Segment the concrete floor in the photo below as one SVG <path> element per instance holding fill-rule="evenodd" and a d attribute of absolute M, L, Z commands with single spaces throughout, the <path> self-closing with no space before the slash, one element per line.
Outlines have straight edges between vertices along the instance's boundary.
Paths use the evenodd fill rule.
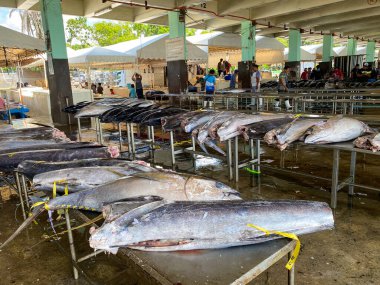
<path fill-rule="evenodd" d="M 296 284 L 379 284 L 380 276 L 380 223 L 379 193 L 356 189 L 357 194 L 350 202 L 344 189 L 338 196 L 338 206 L 335 212 L 336 229 L 301 237 L 302 249 L 296 264 Z M 60 284 L 64 285 L 79 284 L 155 284 L 152 280 L 142 274 L 140 270 L 120 257 L 101 254 L 81 264 L 86 276 L 81 275 L 78 281 L 73 280 L 66 235 L 58 241 L 42 240 L 43 233 L 42 228 L 50 229 L 45 217 L 41 217 L 38 225 L 33 225 L 0 253 L 0 284 Z M 305 199 L 330 202 L 329 182 L 307 178 L 297 175 L 282 175 L 263 169 L 260 177 L 251 175 L 244 170 L 240 171 L 241 178 L 238 186 L 229 183 L 225 166 L 217 159 L 201 158 L 196 161 L 196 172 L 229 184 L 238 189 L 244 199 Z M 296 156 L 294 150 L 286 150 L 285 168 L 314 174 L 330 178 L 332 152 L 325 150 L 302 149 Z M 4 187 L 1 191 L 0 215 L 2 223 L 0 230 L 0 241 L 9 236 L 21 222 L 21 211 L 16 207 L 17 197 L 11 196 L 8 188 Z M 380 168 L 380 159 L 369 156 L 358 155 L 357 176 L 358 182 L 380 187 L 380 179 L 378 175 Z M 284 259 L 258 278 L 254 284 L 287 284 Z M 78 255 L 82 256 L 91 252 L 87 242 L 89 237 L 88 229 L 82 229 L 74 233 Z M 271 165 L 280 166 L 279 150 L 264 147 L 263 160 L 272 160 Z M 179 158 L 178 171 L 194 172 L 193 163 L 187 155 Z M 164 149 L 155 152 L 155 163 L 169 166 L 169 152 Z M 342 154 L 341 174 L 348 173 L 348 156 Z M 208 284 L 215 284 L 211 279 Z M 61 226 L 57 231 L 65 229 Z"/>

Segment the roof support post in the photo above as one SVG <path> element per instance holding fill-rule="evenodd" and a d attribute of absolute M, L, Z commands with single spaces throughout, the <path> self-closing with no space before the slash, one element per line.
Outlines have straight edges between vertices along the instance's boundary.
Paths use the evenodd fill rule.
<path fill-rule="evenodd" d="M 322 62 L 331 62 L 334 54 L 333 53 L 333 44 L 334 40 L 333 35 L 329 34 L 325 34 L 324 36 L 323 34 L 323 47 L 322 58 Z"/>
<path fill-rule="evenodd" d="M 300 62 L 301 58 L 301 35 L 300 30 L 296 29 L 290 29 L 289 32 L 289 48 L 288 61 L 291 62 Z"/>
<path fill-rule="evenodd" d="M 256 26 L 251 22 L 253 21 L 242 21 L 241 24 L 241 35 L 242 57 L 242 61 L 251 61 L 255 62 L 256 48 L 256 38 L 255 40 L 256 32 Z"/>
<path fill-rule="evenodd" d="M 374 63 L 375 59 L 374 57 L 375 55 L 376 44 L 375 41 L 368 41 L 366 48 L 366 61 L 369 63 Z"/>
<path fill-rule="evenodd" d="M 347 44 L 347 56 L 357 55 L 356 54 L 357 44 L 357 40 L 353 38 L 349 38 Z"/>
<path fill-rule="evenodd" d="M 169 93 L 179 94 L 187 91 L 188 85 L 187 55 L 186 31 L 185 21 L 185 11 L 168 11 L 169 33 L 169 38 L 166 43 L 167 65 L 167 76 Z"/>
<path fill-rule="evenodd" d="M 55 124 L 65 125 L 69 123 L 68 115 L 61 110 L 68 105 L 66 104 L 73 104 L 73 100 L 70 77 L 66 46 L 66 42 L 63 23 L 61 1 L 59 0 L 39 0 L 41 9 L 41 14 L 43 27 L 45 34 L 45 39 L 47 51 L 47 59 L 45 71 L 47 75 L 48 83 L 50 94 L 50 102 L 52 119 Z"/>

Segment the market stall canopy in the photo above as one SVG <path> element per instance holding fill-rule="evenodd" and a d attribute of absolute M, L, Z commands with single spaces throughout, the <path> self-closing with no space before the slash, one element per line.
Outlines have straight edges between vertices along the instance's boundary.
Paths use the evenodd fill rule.
<path fill-rule="evenodd" d="M 166 60 L 166 40 L 170 38 L 168 34 L 162 34 L 146 37 L 142 37 L 138 39 L 133 40 L 119 43 L 114 45 L 107 46 L 107 48 L 135 57 L 137 61 L 162 60 Z M 207 53 L 202 50 L 188 41 L 187 42 L 188 60 L 191 62 L 207 62 Z"/>
<path fill-rule="evenodd" d="M 301 61 L 315 61 L 316 59 L 316 54 L 313 54 L 309 52 L 303 47 L 301 47 Z M 284 53 L 284 60 L 286 61 L 288 60 L 289 48 L 285 48 Z"/>
<path fill-rule="evenodd" d="M 45 61 L 47 60 L 47 56 L 46 53 L 45 53 L 37 56 L 33 57 L 33 62 L 23 65 L 24 68 L 40 67 L 45 65 Z M 74 56 L 76 51 L 69 47 L 66 48 L 68 58 L 72 57 Z"/>
<path fill-rule="evenodd" d="M 130 55 L 107 48 L 103 47 L 89 47 L 91 48 L 86 48 L 76 51 L 73 55 L 69 57 L 69 66 L 103 66 L 121 63 L 134 63 L 136 58 Z"/>
<path fill-rule="evenodd" d="M 203 34 L 187 37 L 187 40 L 196 45 L 200 47 L 207 47 L 209 48 L 208 52 L 214 48 L 220 48 L 241 49 L 241 35 L 239 34 L 218 32 L 213 32 L 211 33 Z M 261 36 L 256 36 L 256 50 L 278 50 L 283 51 L 285 47 L 279 41 L 274 38 L 267 37 Z M 202 48 L 206 51 L 208 49 Z"/>
<path fill-rule="evenodd" d="M 0 25 L 0 49 L 1 47 L 0 56 L 0 65 L 2 66 L 13 65 L 14 62 L 21 62 L 26 61 L 32 57 L 45 51 L 45 45 L 44 41 L 24 34 Z"/>

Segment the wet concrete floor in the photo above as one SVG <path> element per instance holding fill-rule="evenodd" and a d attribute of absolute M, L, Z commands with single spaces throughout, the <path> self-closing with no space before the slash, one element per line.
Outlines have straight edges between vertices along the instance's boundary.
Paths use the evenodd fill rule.
<path fill-rule="evenodd" d="M 355 197 L 348 199 L 346 187 L 338 195 L 338 206 L 335 212 L 336 226 L 334 230 L 301 236 L 302 249 L 296 264 L 296 284 L 379 284 L 380 276 L 380 221 L 379 193 L 357 188 Z M 37 225 L 33 225 L 0 253 L 0 284 L 56 284 L 60 285 L 83 284 L 156 284 L 133 264 L 118 256 L 101 254 L 80 264 L 84 272 L 76 282 L 73 277 L 67 238 L 65 234 L 60 240 L 46 239 L 42 238 L 44 233 L 53 234 L 44 215 Z M 296 174 L 280 174 L 263 168 L 260 176 L 250 174 L 244 170 L 240 170 L 240 181 L 237 185 L 229 182 L 225 165 L 219 160 L 202 157 L 197 158 L 195 167 L 189 155 L 178 156 L 178 170 L 207 176 L 231 185 L 240 191 L 244 199 L 301 199 L 330 202 L 329 181 L 306 178 Z M 292 149 L 286 151 L 284 162 L 280 163 L 280 151 L 265 147 L 262 159 L 271 165 L 291 170 L 304 172 L 329 178 L 331 177 L 332 151 L 309 148 L 296 151 Z M 8 187 L 2 187 L 1 192 L 0 215 L 1 219 L 0 242 L 6 239 L 17 227 L 21 223 L 22 217 L 17 197 L 11 194 Z M 380 188 L 380 158 L 358 154 L 357 169 L 357 182 Z M 253 284 L 287 284 L 285 264 L 287 259 L 283 259 L 267 272 L 262 274 Z M 88 227 L 74 232 L 77 254 L 81 256 L 91 253 L 88 243 Z M 167 147 L 155 152 L 154 163 L 170 167 L 170 157 Z M 348 154 L 342 153 L 341 176 L 347 175 L 349 158 Z M 63 231 L 66 227 L 58 226 L 57 231 Z M 208 284 L 216 284 L 210 279 Z"/>

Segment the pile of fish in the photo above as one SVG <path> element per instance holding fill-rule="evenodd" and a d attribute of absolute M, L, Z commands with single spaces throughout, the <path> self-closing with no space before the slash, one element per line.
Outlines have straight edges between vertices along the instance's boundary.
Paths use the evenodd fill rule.
<path fill-rule="evenodd" d="M 180 127 L 185 133 L 191 133 L 203 151 L 208 152 L 205 146 L 209 147 L 226 156 L 224 151 L 216 144 L 222 142 L 236 137 L 240 135 L 247 139 L 252 138 L 262 138 L 265 133 L 271 129 L 292 121 L 293 117 L 288 114 L 270 114 L 266 113 L 248 114 L 235 111 L 224 111 L 220 112 L 207 110 L 205 111 L 193 111 L 166 117 L 161 119 L 162 126 L 165 131 L 171 131 Z"/>
<path fill-rule="evenodd" d="M 104 99 L 99 101 L 87 104 L 87 102 L 82 102 L 72 106 L 68 107 L 63 111 L 70 113 L 75 113 L 75 118 L 84 118 L 95 117 L 99 118 L 101 122 L 106 123 L 117 122 L 123 122 L 138 123 L 142 125 L 154 126 L 161 125 L 161 117 L 187 112 L 185 110 L 167 105 L 159 105 L 152 101 L 133 99 Z"/>
<path fill-rule="evenodd" d="M 121 246 L 143 250 L 165 251 L 220 248 L 252 244 L 279 238 L 248 227 L 249 223 L 271 230 L 305 234 L 332 228 L 334 224 L 332 212 L 326 203 L 306 201 L 243 201 L 237 191 L 220 182 L 199 176 L 179 173 L 153 167 L 142 161 L 129 161 L 118 159 L 119 153 L 117 148 L 94 144 L 73 142 L 57 129 L 44 127 L 18 130 L 0 127 L 0 143 L 15 142 L 0 150 L 0 171 L 10 173 L 15 170 L 24 175 L 32 182 L 32 189 L 40 191 L 38 196 L 30 196 L 32 203 L 38 202 L 32 212 L 15 233 L 0 245 L 1 250 L 43 212 L 64 209 L 76 209 L 103 213 L 105 222 L 99 229 L 91 229 L 90 246 L 96 249 L 102 249 L 115 253 Z M 258 132 L 263 133 L 269 127 L 277 126 L 281 119 L 291 120 L 288 116 L 260 114 L 253 115 L 231 112 L 187 112 L 187 117 L 183 111 L 174 121 L 173 117 L 164 119 L 168 128 L 168 122 L 196 135 L 202 143 L 216 139 L 225 140 L 242 133 L 241 126 L 246 126 L 251 131 L 253 124 L 260 124 Z M 119 116 L 128 117 L 133 113 L 135 117 L 154 110 L 165 115 L 175 113 L 175 109 L 156 108 L 142 111 L 143 108 L 153 107 L 148 101 L 145 105 L 139 101 L 140 115 L 133 112 L 136 108 L 131 109 Z M 102 113 L 105 119 L 120 106 L 96 105 L 96 110 L 109 108 L 110 114 Z M 88 104 L 79 111 L 84 116 L 90 116 L 92 104 Z M 145 114 L 148 121 L 159 118 Z M 44 192 L 46 197 L 42 200 L 40 192 Z"/>
<path fill-rule="evenodd" d="M 374 152 L 380 151 L 380 133 L 374 133 L 369 135 L 368 135 L 357 138 L 354 142 L 354 145 L 358 148 L 369 150 L 373 151 Z"/>

